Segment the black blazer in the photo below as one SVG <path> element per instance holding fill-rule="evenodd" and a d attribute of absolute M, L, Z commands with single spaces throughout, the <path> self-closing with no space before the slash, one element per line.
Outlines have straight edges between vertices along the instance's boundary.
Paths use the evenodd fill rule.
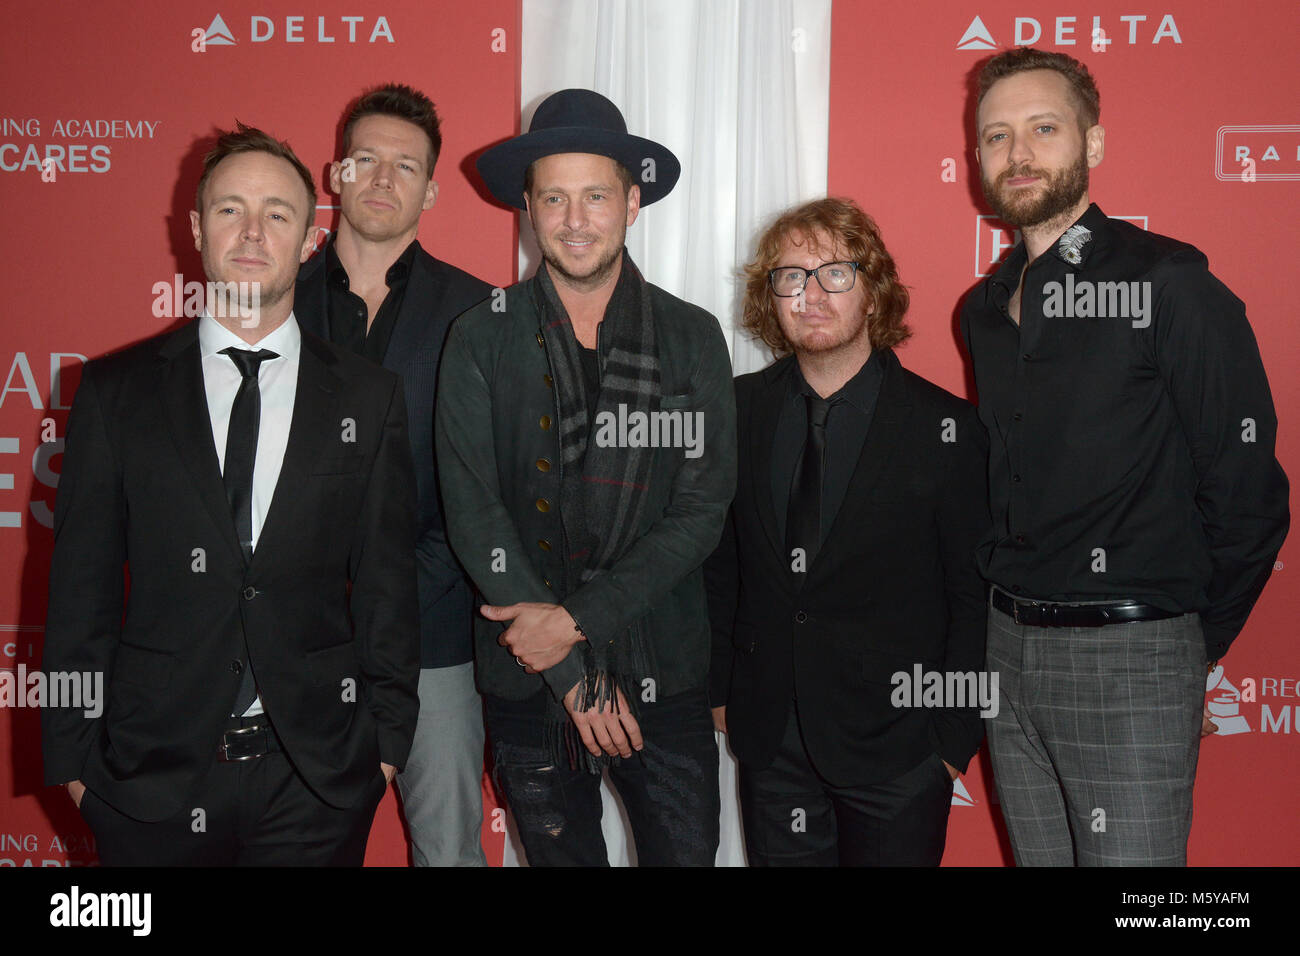
<path fill-rule="evenodd" d="M 397 377 L 304 332 L 289 439 L 275 491 L 250 566 L 245 569 L 221 477 L 204 390 L 196 323 L 86 365 L 70 416 L 57 499 L 43 666 L 47 670 L 104 672 L 107 704 L 97 720 L 71 708 L 43 710 L 45 778 L 51 785 L 79 779 L 106 802 L 141 821 L 159 821 L 177 813 L 211 766 L 238 689 L 246 636 L 263 700 L 291 760 L 315 792 L 334 807 L 352 807 L 374 783 L 381 762 L 404 765 L 418 714 L 418 661 L 413 521 L 415 495 L 403 400 Z"/>
<path fill-rule="evenodd" d="M 418 244 L 402 303 L 381 365 L 401 376 L 410 423 L 409 435 L 417 485 L 417 575 L 419 594 L 422 668 L 443 667 L 467 663 L 472 659 L 472 624 L 473 600 L 469 583 L 449 547 L 440 500 L 434 449 L 433 418 L 440 355 L 453 319 L 491 294 L 493 286 L 424 252 Z M 295 295 L 295 313 L 303 329 L 329 341 L 325 256 L 323 249 L 300 268 Z"/>
<path fill-rule="evenodd" d="M 974 548 L 990 524 L 987 497 L 987 439 L 973 406 L 902 368 L 892 351 L 882 351 L 883 379 L 865 445 L 834 524 L 807 571 L 797 580 L 777 531 L 770 484 L 773 435 L 795 360 L 792 355 L 736 380 L 740 480 L 721 544 L 705 566 L 714 636 L 711 696 L 714 707 L 725 704 L 730 746 L 741 762 L 760 770 L 774 760 L 795 694 L 807 750 L 817 771 L 835 786 L 861 786 L 893 779 L 935 752 L 963 771 L 984 735 L 978 711 L 893 707 L 891 675 L 900 671 L 978 671 L 983 668 L 986 624 L 985 592 L 974 561 Z"/>

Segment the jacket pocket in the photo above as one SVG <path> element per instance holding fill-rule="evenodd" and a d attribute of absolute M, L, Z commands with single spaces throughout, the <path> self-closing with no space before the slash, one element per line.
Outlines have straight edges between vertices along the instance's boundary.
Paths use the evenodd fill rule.
<path fill-rule="evenodd" d="M 174 655 L 164 652 L 123 643 L 118 646 L 114 664 L 113 680 L 140 686 L 159 688 L 167 686 L 170 682 L 175 665 Z"/>
<path fill-rule="evenodd" d="M 863 649 L 862 654 L 862 678 L 869 683 L 894 684 L 896 674 L 905 674 L 910 682 L 915 675 L 913 670 L 919 663 L 923 675 L 933 669 L 933 663 L 927 660 L 868 649 Z"/>
<path fill-rule="evenodd" d="M 356 678 L 358 670 L 353 642 L 344 643 L 308 653 L 307 658 L 308 671 L 314 684 L 318 686 L 340 684 L 346 678 Z"/>
<path fill-rule="evenodd" d="M 344 455 L 323 456 L 314 461 L 310 474 L 314 476 L 339 475 L 358 475 L 365 466 L 366 455 L 360 452 Z"/>

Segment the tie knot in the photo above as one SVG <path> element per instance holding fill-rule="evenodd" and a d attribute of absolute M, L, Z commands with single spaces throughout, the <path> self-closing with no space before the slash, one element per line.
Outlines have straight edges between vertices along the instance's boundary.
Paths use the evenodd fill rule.
<path fill-rule="evenodd" d="M 816 395 L 805 394 L 806 405 L 809 425 L 813 427 L 824 428 L 826 424 L 831 402 Z"/>
<path fill-rule="evenodd" d="M 221 354 L 229 356 L 241 373 L 244 379 L 257 378 L 261 362 L 279 357 L 278 353 L 265 349 L 253 351 L 231 346 L 221 350 Z"/>

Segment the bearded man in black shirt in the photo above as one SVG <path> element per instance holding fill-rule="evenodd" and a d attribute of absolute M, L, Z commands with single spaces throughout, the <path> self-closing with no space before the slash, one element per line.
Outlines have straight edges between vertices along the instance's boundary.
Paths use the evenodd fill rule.
<path fill-rule="evenodd" d="M 1088 198 L 1088 171 L 1104 158 L 1097 88 L 1085 67 L 1065 55 L 1018 48 L 993 57 L 980 73 L 976 130 L 984 193 L 998 217 L 1024 234 L 998 271 L 969 296 L 960 319 L 991 444 L 989 475 L 994 529 L 978 550 L 981 570 L 991 583 L 987 666 L 1000 674 L 1001 704 L 988 729 L 994 776 L 1018 865 L 1185 865 L 1199 737 L 1216 729 L 1202 713 L 1206 665 L 1222 657 L 1245 623 L 1268 578 L 1289 523 L 1287 479 L 1275 457 L 1276 415 L 1256 343 L 1240 300 L 1209 272 L 1206 257 L 1194 247 L 1106 217 Z"/>

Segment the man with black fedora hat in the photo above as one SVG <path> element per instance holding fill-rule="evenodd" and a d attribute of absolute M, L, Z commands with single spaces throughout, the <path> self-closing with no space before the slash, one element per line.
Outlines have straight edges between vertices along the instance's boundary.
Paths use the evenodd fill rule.
<path fill-rule="evenodd" d="M 676 156 L 660 144 L 628 134 L 619 108 L 592 90 L 563 90 L 541 103 L 528 132 L 486 151 L 477 166 L 494 197 L 529 214 L 544 260 L 535 275 L 473 308 L 454 323 L 444 352 L 436 415 L 437 454 L 450 543 L 486 601 L 476 622 L 476 668 L 498 775 L 531 865 L 600 865 L 607 861 L 600 826 L 599 769 L 607 764 L 631 822 L 638 860 L 643 865 L 711 865 L 718 844 L 718 759 L 707 695 L 710 636 L 701 565 L 718 542 L 735 483 L 734 401 L 728 352 L 714 316 L 646 282 L 623 246 L 641 207 L 667 196 L 681 172 Z"/>

